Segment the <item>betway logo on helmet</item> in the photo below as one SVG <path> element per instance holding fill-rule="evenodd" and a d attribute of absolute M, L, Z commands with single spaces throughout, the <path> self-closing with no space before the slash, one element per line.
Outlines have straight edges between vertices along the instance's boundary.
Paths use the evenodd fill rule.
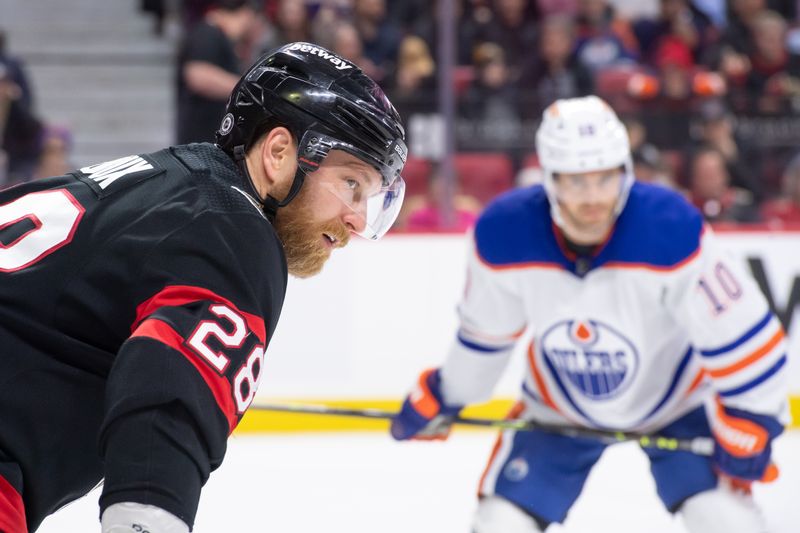
<path fill-rule="evenodd" d="M 344 70 L 352 68 L 352 65 L 347 62 L 343 59 L 331 53 L 324 49 L 310 45 L 297 43 L 291 46 L 289 50 L 294 51 L 298 51 L 312 55 L 314 55 L 327 60 L 336 66 L 337 70 Z"/>

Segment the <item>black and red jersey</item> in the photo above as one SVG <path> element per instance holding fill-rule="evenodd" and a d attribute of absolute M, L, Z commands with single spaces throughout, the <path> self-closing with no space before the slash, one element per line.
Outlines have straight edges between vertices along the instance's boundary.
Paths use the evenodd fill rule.
<path fill-rule="evenodd" d="M 288 273 L 281 243 L 230 157 L 212 144 L 193 144 L 90 166 L 69 175 L 28 183 L 0 192 L 0 475 L 22 495 L 29 529 L 33 532 L 48 514 L 91 489 L 105 476 L 101 508 L 123 500 L 160 506 L 192 525 L 202 484 L 223 459 L 227 438 L 253 399 L 263 371 L 264 355 L 281 311 Z"/>

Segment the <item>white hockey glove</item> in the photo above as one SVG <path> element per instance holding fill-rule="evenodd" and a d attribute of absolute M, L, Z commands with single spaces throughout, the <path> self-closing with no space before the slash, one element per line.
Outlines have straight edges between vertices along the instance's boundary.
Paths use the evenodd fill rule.
<path fill-rule="evenodd" d="M 103 513 L 101 521 L 102 533 L 190 533 L 188 525 L 172 514 L 156 506 L 130 502 L 123 502 L 111 505 Z"/>

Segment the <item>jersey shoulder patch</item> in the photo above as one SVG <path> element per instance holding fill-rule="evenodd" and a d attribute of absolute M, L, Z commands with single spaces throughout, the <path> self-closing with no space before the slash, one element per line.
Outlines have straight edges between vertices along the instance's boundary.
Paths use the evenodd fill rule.
<path fill-rule="evenodd" d="M 625 265 L 651 267 L 658 269 L 673 269 L 694 256 L 699 249 L 704 223 L 701 213 L 679 193 L 661 186 L 636 182 L 631 189 L 627 203 L 616 223 L 614 234 L 598 258 L 603 263 L 617 263 L 621 266 Z"/>
<path fill-rule="evenodd" d="M 475 229 L 476 249 L 481 259 L 493 267 L 506 267 L 536 264 L 565 266 L 566 261 L 555 239 L 550 212 L 550 205 L 543 187 L 537 185 L 532 187 L 517 189 L 507 192 L 492 201 L 478 219 Z"/>

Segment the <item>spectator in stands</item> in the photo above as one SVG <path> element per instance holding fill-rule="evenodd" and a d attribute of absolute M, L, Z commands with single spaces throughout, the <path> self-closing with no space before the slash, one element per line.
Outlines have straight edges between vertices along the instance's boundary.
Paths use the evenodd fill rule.
<path fill-rule="evenodd" d="M 383 69 L 377 66 L 364 52 L 364 47 L 357 29 L 351 24 L 347 22 L 339 22 L 333 31 L 331 37 L 331 51 L 350 61 L 359 67 L 369 76 L 373 79 L 382 83 L 384 77 L 384 73 Z"/>
<path fill-rule="evenodd" d="M 413 35 L 408 35 L 401 41 L 400 48 L 395 68 L 383 82 L 388 96 L 406 123 L 417 113 L 432 113 L 437 111 L 437 92 L 436 65 L 426 42 L 420 37 Z"/>
<path fill-rule="evenodd" d="M 787 24 L 781 15 L 774 11 L 767 10 L 757 14 L 751 25 L 754 48 L 749 58 L 751 67 L 745 83 L 746 89 L 757 110 L 768 113 L 774 113 L 789 110 L 789 98 L 800 96 L 800 56 L 789 53 L 786 47 Z"/>
<path fill-rule="evenodd" d="M 721 99 L 712 99 L 704 102 L 700 105 L 698 111 L 699 119 L 693 141 L 686 151 L 687 159 L 691 159 L 692 153 L 698 141 L 704 145 L 713 147 L 723 156 L 732 186 L 748 190 L 754 197 L 758 201 L 764 197 L 764 192 L 755 169 L 759 168 L 759 156 L 756 150 L 749 149 L 741 143 L 735 134 L 735 118 Z"/>
<path fill-rule="evenodd" d="M 477 28 L 476 45 L 481 43 L 490 42 L 499 45 L 505 53 L 507 63 L 514 71 L 537 46 L 537 30 L 536 23 L 539 18 L 535 2 L 531 0 L 490 0 L 489 5 L 491 9 L 492 17 Z"/>
<path fill-rule="evenodd" d="M 661 156 L 660 151 L 652 145 L 647 145 L 645 148 L 633 154 L 634 173 L 638 181 L 659 185 L 676 190 L 677 186 L 668 166 Z"/>
<path fill-rule="evenodd" d="M 386 4 L 387 8 L 387 18 L 404 33 L 413 32 L 413 27 L 420 18 L 429 18 L 428 12 L 431 5 L 437 2 L 429 0 L 388 0 Z"/>
<path fill-rule="evenodd" d="M 551 15 L 542 20 L 538 46 L 534 48 L 538 50 L 538 56 L 527 61 L 519 85 L 525 89 L 525 95 L 532 95 L 533 101 L 523 101 L 523 114 L 539 118 L 544 109 L 556 100 L 588 95 L 594 93 L 594 83 L 591 71 L 576 60 L 573 50 L 573 45 L 575 38 L 575 25 L 570 17 L 563 15 Z"/>
<path fill-rule="evenodd" d="M 554 15 L 562 15 L 571 17 L 575 17 L 578 11 L 578 0 L 535 0 L 540 14 L 543 17 Z"/>
<path fill-rule="evenodd" d="M 661 41 L 654 59 L 654 64 L 658 70 L 660 75 L 661 96 L 662 104 L 666 104 L 672 109 L 687 110 L 692 95 L 692 75 L 694 67 L 694 62 L 692 54 L 688 46 L 677 38 L 667 37 Z"/>
<path fill-rule="evenodd" d="M 452 220 L 450 224 L 446 223 L 443 216 L 443 204 L 447 202 L 445 184 L 439 173 L 435 171 L 430 174 L 426 194 L 413 196 L 404 200 L 403 212 L 398 219 L 399 223 L 398 228 L 417 232 L 446 230 L 451 231 L 463 232 L 473 226 L 482 208 L 481 203 L 475 198 L 462 192 L 458 182 L 455 185 L 455 189 L 452 200 Z"/>
<path fill-rule="evenodd" d="M 190 28 L 201 21 L 206 11 L 214 0 L 183 0 L 179 1 L 181 16 L 183 23 L 186 28 Z"/>
<path fill-rule="evenodd" d="M 660 150 L 647 139 L 648 135 L 646 127 L 637 117 L 626 117 L 623 122 L 628 133 L 634 169 L 634 175 L 638 181 L 655 183 L 672 188 L 677 188 L 673 170 L 662 155 Z"/>
<path fill-rule="evenodd" d="M 399 28 L 387 17 L 386 0 L 353 0 L 353 7 L 352 22 L 357 30 L 363 44 L 365 56 L 378 68 L 387 71 L 392 67 L 391 63 L 397 56 L 402 34 Z"/>
<path fill-rule="evenodd" d="M 703 214 L 706 219 L 713 222 L 754 222 L 760 219 L 758 209 L 752 194 L 745 190 L 733 187 L 730 183 L 730 178 L 723 155 L 716 149 L 712 147 L 703 147 L 694 154 L 689 166 L 689 191 L 691 201 Z"/>
<path fill-rule="evenodd" d="M 766 0 L 731 0 L 728 4 L 730 8 L 728 15 L 727 25 L 718 41 L 705 52 L 702 62 L 712 70 L 721 72 L 731 85 L 742 84 L 750 69 L 750 63 L 748 56 L 754 48 L 751 27 L 751 23 L 757 15 L 766 9 Z"/>
<path fill-rule="evenodd" d="M 202 20 L 190 30 L 180 50 L 178 59 L 177 116 L 177 144 L 193 142 L 213 142 L 215 134 L 223 115 L 227 99 L 240 77 L 240 63 L 235 50 L 238 41 L 247 35 L 256 19 L 256 11 L 249 0 L 216 0 Z"/>
<path fill-rule="evenodd" d="M 696 8 L 706 16 L 717 31 L 720 31 L 726 27 L 727 23 L 728 2 L 724 0 L 690 0 L 692 6 Z"/>
<path fill-rule="evenodd" d="M 511 77 L 511 73 L 506 61 L 504 50 L 494 43 L 483 43 L 476 48 L 474 57 L 475 79 L 462 96 L 460 103 L 460 115 L 471 121 L 477 133 L 477 143 L 487 150 L 502 149 L 519 137 L 520 116 L 519 107 L 519 92 Z"/>
<path fill-rule="evenodd" d="M 15 84 L 19 90 L 18 102 L 23 106 L 29 109 L 33 109 L 34 105 L 34 96 L 32 88 L 29 82 L 24 63 L 22 59 L 8 52 L 6 46 L 6 33 L 0 28 L 0 65 L 2 68 L 3 78 Z"/>
<path fill-rule="evenodd" d="M 751 52 L 753 45 L 753 39 L 751 31 L 751 22 L 757 15 L 768 8 L 767 0 L 731 0 L 727 2 L 729 9 L 727 20 L 727 25 L 721 37 L 722 42 L 724 43 L 737 53 L 746 55 Z"/>
<path fill-rule="evenodd" d="M 785 170 L 782 177 L 782 193 L 780 197 L 765 203 L 762 208 L 762 216 L 765 221 L 771 224 L 792 225 L 800 228 L 800 155 L 797 155 L 790 161 Z"/>
<path fill-rule="evenodd" d="M 692 87 L 693 61 L 691 53 L 686 46 L 675 40 L 665 40 L 659 47 L 652 74 L 641 72 L 632 77 L 628 84 L 628 89 L 633 97 L 638 99 L 638 109 L 646 113 L 653 123 L 658 123 L 658 127 L 651 128 L 651 141 L 662 149 L 678 149 L 684 146 L 689 132 L 690 106 L 694 96 Z"/>
<path fill-rule="evenodd" d="M 75 168 L 75 166 L 70 160 L 70 155 L 72 148 L 72 136 L 70 132 L 67 128 L 51 125 L 44 128 L 40 155 L 32 177 L 36 179 L 63 175 Z"/>
<path fill-rule="evenodd" d="M 576 56 L 581 64 L 593 71 L 622 64 L 634 64 L 638 54 L 638 44 L 628 21 L 616 16 L 613 7 L 605 0 L 580 0 L 577 20 L 578 26 L 576 49 Z"/>
<path fill-rule="evenodd" d="M 33 109 L 33 95 L 27 79 L 22 61 L 8 54 L 5 49 L 5 35 L 0 31 L 0 149 L 3 166 L 1 170 L 4 180 L 0 185 L 19 183 L 30 179 L 40 153 L 40 139 L 42 126 Z"/>
<path fill-rule="evenodd" d="M 704 48 L 714 36 L 710 19 L 693 5 L 689 0 L 661 0 L 659 17 L 655 19 L 641 19 L 636 21 L 633 26 L 642 58 L 647 62 L 653 63 L 657 56 L 659 49 L 666 40 L 676 41 L 687 48 L 691 53 L 694 59 L 699 58 Z"/>
<path fill-rule="evenodd" d="M 312 26 L 313 22 L 310 18 L 305 0 L 279 0 L 275 12 L 274 29 L 264 41 L 261 51 L 266 52 L 290 42 L 314 42 L 316 37 L 312 32 Z"/>
<path fill-rule="evenodd" d="M 478 40 L 477 35 L 480 27 L 487 23 L 492 14 L 486 5 L 473 6 L 463 1 L 456 1 L 453 7 L 455 12 L 456 40 L 455 60 L 457 65 L 467 67 L 472 64 L 473 47 Z M 426 8 L 416 13 L 416 20 L 409 27 L 409 32 L 424 39 L 431 51 L 432 57 L 437 57 L 439 22 L 439 0 L 425 1 Z"/>
<path fill-rule="evenodd" d="M 140 0 L 140 8 L 143 12 L 151 14 L 154 20 L 154 24 L 153 28 L 155 35 L 160 36 L 164 34 L 164 24 L 166 16 L 166 4 L 165 0 Z"/>

